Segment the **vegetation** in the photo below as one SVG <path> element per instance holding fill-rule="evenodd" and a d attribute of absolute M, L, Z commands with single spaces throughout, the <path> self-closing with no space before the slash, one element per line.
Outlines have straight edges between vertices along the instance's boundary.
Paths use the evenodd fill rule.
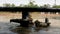
<path fill-rule="evenodd" d="M 41 7 L 42 8 L 50 8 L 50 7 L 50 5 L 48 4 L 44 4 L 43 6 L 39 6 L 36 4 L 33 3 L 36 1 L 31 1 L 26 5 L 21 4 L 18 6 L 17 7 L 23 7 L 35 8 Z M 4 7 L 16 7 L 15 5 L 16 4 L 12 4 L 6 3 L 8 4 L 3 4 Z M 60 8 L 60 5 L 55 5 L 51 7 L 52 8 Z"/>
<path fill-rule="evenodd" d="M 53 8 L 60 8 L 60 5 L 55 5 L 57 6 L 53 6 Z"/>
<path fill-rule="evenodd" d="M 36 4 L 33 3 L 36 1 L 31 1 L 33 2 L 29 2 L 28 5 L 24 5 L 20 4 L 20 7 L 26 7 L 35 8 L 40 7 Z"/>
<path fill-rule="evenodd" d="M 19 6 L 16 7 L 26 7 L 35 8 L 40 7 L 36 4 L 33 3 L 36 1 L 32 1 L 31 3 L 30 1 L 28 5 L 19 4 L 21 5 Z M 4 7 L 15 7 L 15 4 L 3 4 Z"/>
<path fill-rule="evenodd" d="M 44 4 L 43 6 L 39 6 L 45 8 L 50 8 L 50 5 L 48 4 Z"/>
<path fill-rule="evenodd" d="M 39 7 L 36 3 L 36 6 L 33 2 L 36 2 L 34 1 L 32 2 L 30 2 L 27 6 L 33 8 Z"/>
<path fill-rule="evenodd" d="M 15 7 L 15 4 L 3 4 L 4 7 Z"/>

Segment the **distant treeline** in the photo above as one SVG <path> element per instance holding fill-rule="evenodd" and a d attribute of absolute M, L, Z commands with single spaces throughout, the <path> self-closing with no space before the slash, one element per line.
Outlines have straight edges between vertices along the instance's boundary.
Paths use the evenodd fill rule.
<path fill-rule="evenodd" d="M 45 4 L 41 6 L 42 5 L 37 6 L 39 5 L 35 4 L 34 5 L 35 1 L 30 1 L 27 5 L 21 4 L 18 6 L 17 6 L 14 4 L 7 3 L 3 4 L 3 7 L 26 7 L 35 8 L 40 7 L 45 8 L 60 8 L 60 5 L 55 5 L 55 4 L 51 7 L 51 5 L 49 4 Z"/>

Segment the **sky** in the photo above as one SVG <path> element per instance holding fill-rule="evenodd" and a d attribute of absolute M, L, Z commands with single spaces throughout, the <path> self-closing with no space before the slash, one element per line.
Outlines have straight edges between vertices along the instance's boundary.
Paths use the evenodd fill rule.
<path fill-rule="evenodd" d="M 3 4 L 8 3 L 12 4 L 13 3 L 17 6 L 21 4 L 25 4 L 24 5 L 29 3 L 30 0 L 0 0 L 0 6 L 3 6 Z M 41 5 L 47 4 L 50 4 L 51 6 L 54 5 L 55 1 L 55 0 L 31 0 L 36 2 L 34 3 L 40 6 Z M 56 3 L 58 5 L 60 5 L 60 0 L 56 0 Z"/>

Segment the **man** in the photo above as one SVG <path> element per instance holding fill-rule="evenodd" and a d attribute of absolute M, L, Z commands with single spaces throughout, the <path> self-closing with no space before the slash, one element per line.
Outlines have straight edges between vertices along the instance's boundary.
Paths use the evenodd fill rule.
<path fill-rule="evenodd" d="M 45 22 L 47 25 L 48 27 L 50 24 L 48 18 L 45 18 Z"/>
<path fill-rule="evenodd" d="M 48 18 L 45 18 L 45 23 L 48 23 L 49 22 Z"/>
<path fill-rule="evenodd" d="M 34 22 L 36 27 L 40 26 L 40 22 L 37 20 Z"/>

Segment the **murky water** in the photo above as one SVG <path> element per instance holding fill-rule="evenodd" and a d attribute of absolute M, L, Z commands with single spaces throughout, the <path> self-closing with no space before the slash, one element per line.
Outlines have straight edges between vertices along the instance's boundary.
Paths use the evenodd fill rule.
<path fill-rule="evenodd" d="M 18 13 L 16 14 L 15 12 L 14 14 L 10 14 L 8 13 L 8 14 L 4 13 L 2 14 L 2 13 L 0 13 L 0 34 L 60 34 L 60 19 L 53 19 L 51 18 L 51 19 L 49 18 L 49 21 L 51 23 L 50 27 L 47 27 L 47 28 L 35 27 L 36 26 L 28 27 L 26 28 L 26 27 L 16 27 L 19 26 L 20 24 L 17 23 L 10 23 L 9 20 L 13 18 L 13 19 L 16 19 L 21 17 L 21 14 L 20 13 L 19 14 Z M 34 16 L 32 17 L 34 20 L 35 21 L 37 18 L 39 21 L 44 22 L 44 16 L 37 13 L 37 14 L 36 13 L 33 14 L 33 13 L 31 15 Z M 51 15 L 47 17 L 51 17 Z M 56 15 L 55 17 L 60 15 Z M 54 17 L 54 15 L 52 15 Z M 45 15 L 46 18 L 46 15 Z M 38 16 L 40 16 L 38 17 Z M 9 14 L 9 15 L 8 14 Z M 36 15 L 35 15 L 36 14 Z"/>
<path fill-rule="evenodd" d="M 51 26 L 47 28 L 35 27 L 35 26 L 24 28 L 26 27 L 16 27 L 20 24 L 16 23 L 4 22 L 0 22 L 0 34 L 60 34 L 60 20 L 53 19 L 49 19 L 49 22 L 51 22 Z M 41 19 L 39 20 L 43 20 L 45 19 Z"/>

